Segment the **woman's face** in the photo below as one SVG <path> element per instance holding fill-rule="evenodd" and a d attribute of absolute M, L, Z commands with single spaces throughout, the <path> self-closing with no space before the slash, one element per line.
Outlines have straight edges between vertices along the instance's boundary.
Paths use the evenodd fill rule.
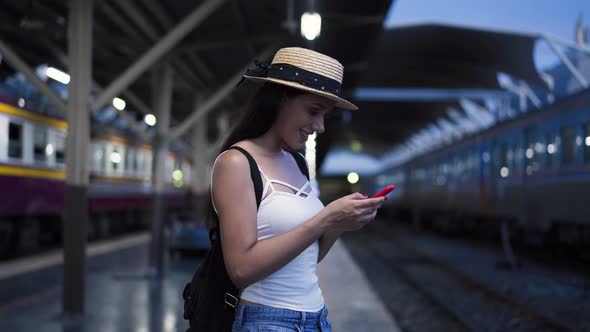
<path fill-rule="evenodd" d="M 323 97 L 313 94 L 308 93 L 287 99 L 281 104 L 275 125 L 275 129 L 286 145 L 293 149 L 301 149 L 307 140 L 308 136 L 316 132 L 319 134 L 324 132 L 324 120 L 327 113 L 333 111 L 335 102 Z"/>

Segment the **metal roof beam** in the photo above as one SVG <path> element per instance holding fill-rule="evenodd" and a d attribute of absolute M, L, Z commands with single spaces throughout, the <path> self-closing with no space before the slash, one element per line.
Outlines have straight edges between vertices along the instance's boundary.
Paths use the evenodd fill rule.
<path fill-rule="evenodd" d="M 6 43 L 0 40 L 0 52 L 9 64 L 19 71 L 23 73 L 28 80 L 42 93 L 48 97 L 62 114 L 66 115 L 67 113 L 66 105 L 56 92 L 51 89 L 46 83 L 41 80 L 25 61 L 20 58 Z"/>
<path fill-rule="evenodd" d="M 181 59 L 181 57 L 176 56 L 172 55 L 171 57 L 177 59 L 184 64 L 185 70 L 192 73 L 195 72 L 187 65 L 190 64 L 196 68 L 204 77 L 202 79 L 195 75 L 194 79 L 198 81 L 203 87 L 207 87 L 207 82 L 214 78 L 215 76 L 203 62 L 198 57 L 192 56 L 185 59 Z M 160 22 L 166 31 L 170 30 L 173 26 L 173 22 L 165 13 L 165 11 L 161 4 L 153 0 L 143 0 L 144 4 L 148 9 Z M 158 39 L 157 35 L 154 39 Z"/>
<path fill-rule="evenodd" d="M 142 0 L 142 2 L 146 8 L 148 8 L 160 23 L 161 25 L 167 29 L 173 25 L 173 22 L 166 13 L 165 9 L 162 7 L 160 1 L 152 0 Z"/>
<path fill-rule="evenodd" d="M 125 2 L 125 1 L 118 4 L 135 25 L 133 26 L 125 16 L 124 18 L 120 11 L 116 10 L 107 4 L 103 4 L 101 7 L 109 17 L 113 19 L 118 26 L 130 37 L 137 35 L 138 32 L 144 35 L 145 38 L 141 38 L 141 43 L 146 45 L 146 49 L 148 44 L 156 43 L 161 38 L 161 34 L 153 28 L 151 24 L 147 21 L 145 17 L 139 14 L 139 9 L 130 2 Z M 173 65 L 178 73 L 181 74 L 177 76 L 182 80 L 186 88 L 192 89 L 195 84 L 205 86 L 205 82 L 190 74 L 194 71 L 189 66 L 179 61 L 173 64 Z M 173 26 L 169 25 L 166 30 L 172 30 Z"/>
<path fill-rule="evenodd" d="M 233 76 L 230 79 L 202 104 L 197 106 L 193 112 L 188 118 L 181 122 L 181 124 L 171 129 L 166 138 L 169 141 L 173 140 L 182 135 L 198 120 L 209 112 L 235 89 L 236 83 L 240 81 L 246 69 L 247 69 L 251 66 L 247 65 L 241 69 Z M 272 50 L 274 50 L 276 46 L 272 45 L 259 54 L 258 57 L 264 59 L 270 56 Z"/>
<path fill-rule="evenodd" d="M 260 42 L 270 42 L 289 36 L 284 33 L 271 33 L 267 34 L 244 38 L 227 39 L 223 40 L 215 39 L 210 40 L 200 41 L 196 43 L 185 44 L 177 49 L 174 53 L 178 56 L 186 53 L 191 54 L 195 52 L 206 50 L 216 49 L 221 48 L 232 47 L 239 43 L 246 41 L 249 43 Z"/>
<path fill-rule="evenodd" d="M 113 97 L 124 89 L 142 74 L 146 70 L 162 57 L 167 52 L 171 49 L 183 38 L 206 19 L 210 14 L 226 1 L 224 0 L 208 0 L 196 8 L 181 21 L 174 29 L 169 32 L 157 43 L 152 47 L 103 91 L 97 98 L 92 108 L 99 109 L 108 103 Z"/>
<path fill-rule="evenodd" d="M 152 113 L 151 109 L 147 105 L 141 101 L 142 100 L 129 90 L 127 90 L 122 93 L 125 98 L 126 99 L 137 108 L 137 110 L 144 114 Z M 144 139 L 149 139 L 149 135 L 146 129 L 139 124 L 138 122 L 125 112 L 116 113 L 124 118 L 127 122 L 138 135 Z M 62 65 L 63 66 L 69 67 L 69 63 L 68 59 L 64 53 L 58 48 L 54 45 L 46 42 L 46 45 Z M 92 86 L 97 93 L 101 93 L 103 91 L 103 87 L 98 83 L 92 79 Z M 99 110 L 91 110 L 95 113 Z"/>
<path fill-rule="evenodd" d="M 560 42 L 558 38 L 547 36 L 541 37 L 547 42 L 550 47 L 554 52 L 561 60 L 570 72 L 583 87 L 586 88 L 589 86 L 589 83 L 579 70 L 575 67 L 566 55 L 556 46 L 556 42 Z M 585 48 L 573 47 L 578 51 L 590 54 L 590 51 Z M 562 42 L 561 43 L 566 45 L 572 47 L 571 44 L 566 44 Z"/>
<path fill-rule="evenodd" d="M 244 37 L 247 37 L 246 25 L 244 22 L 242 11 L 239 1 L 234 1 L 232 5 L 232 9 L 236 17 L 237 23 L 239 27 L 239 31 L 242 38 L 242 43 L 245 44 L 245 45 L 248 50 L 250 58 L 251 57 L 255 56 L 255 49 L 252 44 Z"/>
<path fill-rule="evenodd" d="M 494 98 L 501 97 L 509 94 L 505 91 L 492 89 L 448 89 L 426 88 L 416 88 L 360 87 L 354 90 L 354 99 L 358 101 L 455 101 L 462 98 L 479 99 Z"/>

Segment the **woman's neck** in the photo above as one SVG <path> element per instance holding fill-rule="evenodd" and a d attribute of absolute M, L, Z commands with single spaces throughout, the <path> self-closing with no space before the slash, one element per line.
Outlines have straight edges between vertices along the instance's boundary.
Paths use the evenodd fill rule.
<path fill-rule="evenodd" d="M 254 145 L 259 149 L 261 154 L 268 157 L 276 157 L 282 155 L 284 146 L 284 142 L 275 135 L 273 134 L 272 130 L 268 130 L 264 135 L 258 137 L 251 140 Z"/>

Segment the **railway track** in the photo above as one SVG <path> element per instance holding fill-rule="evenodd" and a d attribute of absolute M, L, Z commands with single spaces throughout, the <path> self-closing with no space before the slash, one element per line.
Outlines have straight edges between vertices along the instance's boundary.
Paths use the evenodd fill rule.
<path fill-rule="evenodd" d="M 395 276 L 396 280 L 390 279 L 389 285 L 382 285 L 378 288 L 389 287 L 394 282 L 404 282 L 405 286 L 414 290 L 412 301 L 418 302 L 425 314 L 436 313 L 429 318 L 438 322 L 439 326 L 438 330 L 453 331 L 578 331 L 576 329 L 542 314 L 477 280 L 463 272 L 417 249 L 398 236 L 388 227 L 378 222 L 344 241 L 353 245 L 352 256 L 365 255 L 361 259 L 371 259 L 375 262 L 371 268 L 380 270 L 389 276 Z M 409 322 L 404 330 L 428 330 L 425 328 L 414 328 L 415 323 Z M 391 308 L 396 318 L 401 319 L 399 309 Z M 397 301 L 407 301 L 407 299 L 397 299 Z M 387 283 L 387 277 L 382 282 Z M 369 274 L 376 274 L 374 270 Z"/>

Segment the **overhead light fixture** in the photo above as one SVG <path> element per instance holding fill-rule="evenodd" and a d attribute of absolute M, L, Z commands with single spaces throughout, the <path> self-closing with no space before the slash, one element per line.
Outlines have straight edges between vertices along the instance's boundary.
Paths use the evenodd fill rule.
<path fill-rule="evenodd" d="M 362 152 L 363 147 L 361 142 L 357 140 L 352 140 L 350 144 L 351 149 L 353 152 L 358 153 Z"/>
<path fill-rule="evenodd" d="M 172 174 L 173 180 L 177 181 L 181 181 L 183 178 L 183 172 L 181 170 L 177 169 L 175 170 L 174 170 Z"/>
<path fill-rule="evenodd" d="M 320 36 L 321 28 L 321 16 L 316 12 L 307 12 L 302 14 L 300 27 L 302 36 L 311 41 Z"/>
<path fill-rule="evenodd" d="M 70 75 L 52 67 L 48 67 L 46 71 L 46 75 L 51 78 L 63 84 L 68 84 L 70 81 Z"/>
<path fill-rule="evenodd" d="M 360 179 L 359 175 L 355 172 L 350 172 L 347 176 L 347 181 L 351 184 L 356 184 Z"/>
<path fill-rule="evenodd" d="M 156 117 L 152 114 L 147 114 L 144 119 L 145 123 L 150 126 L 154 126 L 156 123 Z"/>
<path fill-rule="evenodd" d="M 110 158 L 112 163 L 119 164 L 121 161 L 122 160 L 121 155 L 119 152 L 115 151 L 111 153 L 111 158 Z"/>
<path fill-rule="evenodd" d="M 116 97 L 115 97 L 112 102 L 113 106 L 118 110 L 120 111 L 124 110 L 126 106 L 126 102 L 120 98 Z"/>

